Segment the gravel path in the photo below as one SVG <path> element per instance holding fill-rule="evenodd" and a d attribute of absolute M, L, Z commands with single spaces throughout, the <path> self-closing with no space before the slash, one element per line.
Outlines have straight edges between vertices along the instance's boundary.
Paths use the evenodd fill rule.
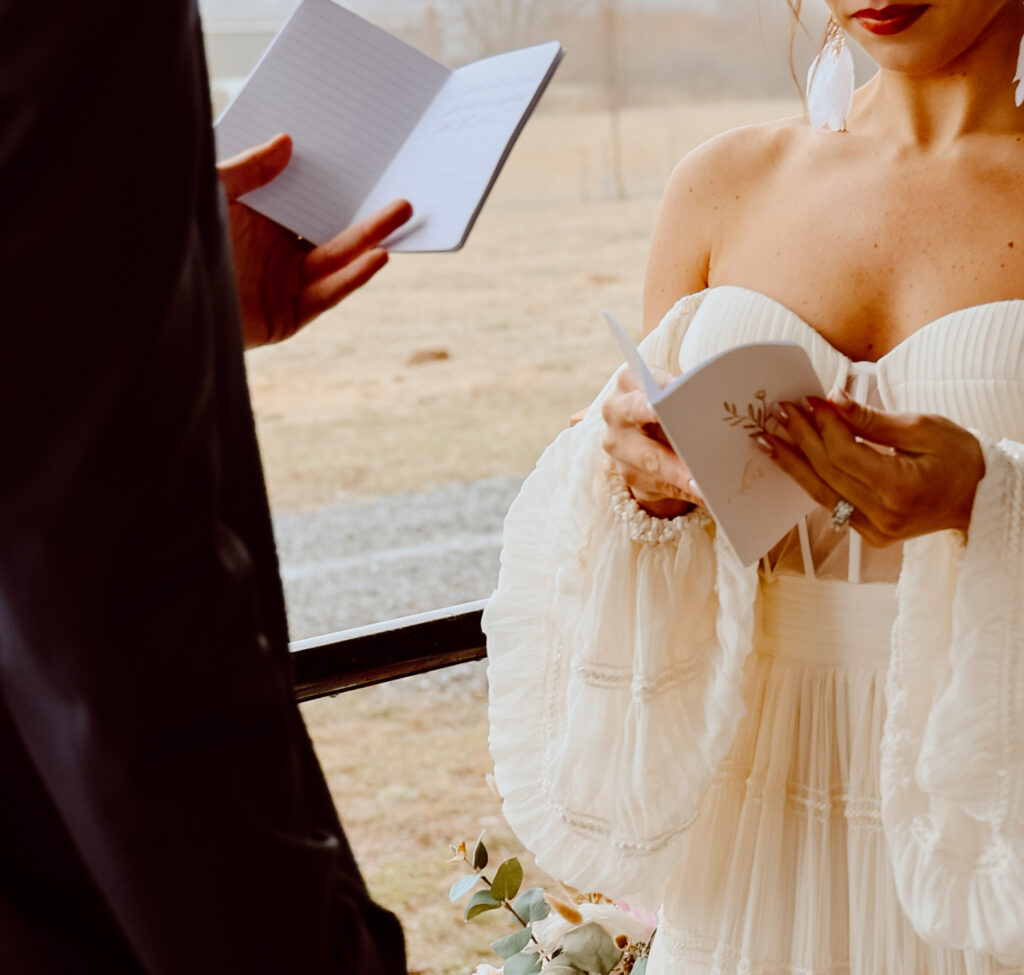
<path fill-rule="evenodd" d="M 311 512 L 282 512 L 274 520 L 292 639 L 299 639 L 488 597 L 497 580 L 502 522 L 523 478 L 505 477 L 451 485 L 430 492 L 390 495 L 366 503 L 329 505 Z"/>

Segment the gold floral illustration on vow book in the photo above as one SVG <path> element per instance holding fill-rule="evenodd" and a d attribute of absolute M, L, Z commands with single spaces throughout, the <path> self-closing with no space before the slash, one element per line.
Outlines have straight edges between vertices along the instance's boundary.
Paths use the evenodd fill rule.
<path fill-rule="evenodd" d="M 767 400 L 766 391 L 762 388 L 754 394 L 753 401 L 748 404 L 746 413 L 740 413 L 735 404 L 727 401 L 723 403 L 725 415 L 722 420 L 734 427 L 741 427 L 748 432 L 749 437 L 754 438 L 767 432 L 767 423 L 770 416 Z"/>

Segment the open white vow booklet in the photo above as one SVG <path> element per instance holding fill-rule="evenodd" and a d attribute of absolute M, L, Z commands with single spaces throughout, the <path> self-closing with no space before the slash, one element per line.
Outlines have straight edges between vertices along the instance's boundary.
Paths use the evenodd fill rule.
<path fill-rule="evenodd" d="M 807 395 L 824 396 L 823 388 L 802 345 L 788 342 L 764 342 L 738 346 L 710 358 L 661 388 L 622 327 L 607 310 L 604 314 L 637 383 L 642 386 L 672 446 L 686 464 L 705 497 L 709 511 L 745 566 L 750 565 L 772 548 L 816 503 L 757 446 L 755 438 L 767 428 L 771 406 L 780 401 L 799 401 Z M 770 432 L 779 432 L 774 422 Z"/>
<path fill-rule="evenodd" d="M 385 243 L 390 251 L 443 251 L 461 248 L 511 148 L 565 52 L 556 41 L 506 53 L 452 70 L 330 0 L 302 0 L 216 125 L 217 158 L 223 160 L 286 131 L 293 137 L 293 156 L 286 170 L 269 184 L 243 197 L 247 205 L 319 245 L 397 197 L 410 200 L 414 217 Z"/>

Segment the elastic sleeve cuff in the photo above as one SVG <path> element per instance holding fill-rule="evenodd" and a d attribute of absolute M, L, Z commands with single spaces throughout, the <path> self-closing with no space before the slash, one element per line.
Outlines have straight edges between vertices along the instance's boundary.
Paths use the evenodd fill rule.
<path fill-rule="evenodd" d="M 711 524 L 711 518 L 703 508 L 694 506 L 688 511 L 670 519 L 656 517 L 647 512 L 636 500 L 616 464 L 609 457 L 604 470 L 612 510 L 617 521 L 632 541 L 655 545 L 678 541 L 686 531 L 696 527 L 704 527 Z"/>

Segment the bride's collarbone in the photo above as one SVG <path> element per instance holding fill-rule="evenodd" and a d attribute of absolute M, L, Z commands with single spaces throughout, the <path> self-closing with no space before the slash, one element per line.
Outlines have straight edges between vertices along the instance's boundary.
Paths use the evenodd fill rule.
<path fill-rule="evenodd" d="M 1024 299 L 1024 141 L 1008 134 L 967 137 L 946 153 L 918 151 L 866 136 L 815 133 L 796 123 L 771 129 L 772 139 L 750 139 L 734 147 L 738 165 L 720 165 L 722 175 L 712 185 L 714 206 L 700 214 L 707 222 L 707 283 L 737 285 L 765 294 L 791 309 L 838 348 L 855 358 L 876 359 L 927 325 L 960 310 L 1010 299 Z"/>
<path fill-rule="evenodd" d="M 798 245 L 802 239 L 816 252 L 828 244 L 862 250 L 865 257 L 878 263 L 902 262 L 917 252 L 943 248 L 990 257 L 996 249 L 1024 232 L 1024 143 L 1013 142 L 1014 150 L 995 154 L 998 158 L 973 150 L 955 158 L 902 158 L 889 152 L 875 155 L 865 149 L 833 152 L 784 152 L 777 166 L 764 167 L 724 214 L 719 233 L 724 238 L 734 231 L 746 237 L 757 228 L 777 228 Z M 825 144 L 843 145 L 847 137 L 836 135 Z"/>

